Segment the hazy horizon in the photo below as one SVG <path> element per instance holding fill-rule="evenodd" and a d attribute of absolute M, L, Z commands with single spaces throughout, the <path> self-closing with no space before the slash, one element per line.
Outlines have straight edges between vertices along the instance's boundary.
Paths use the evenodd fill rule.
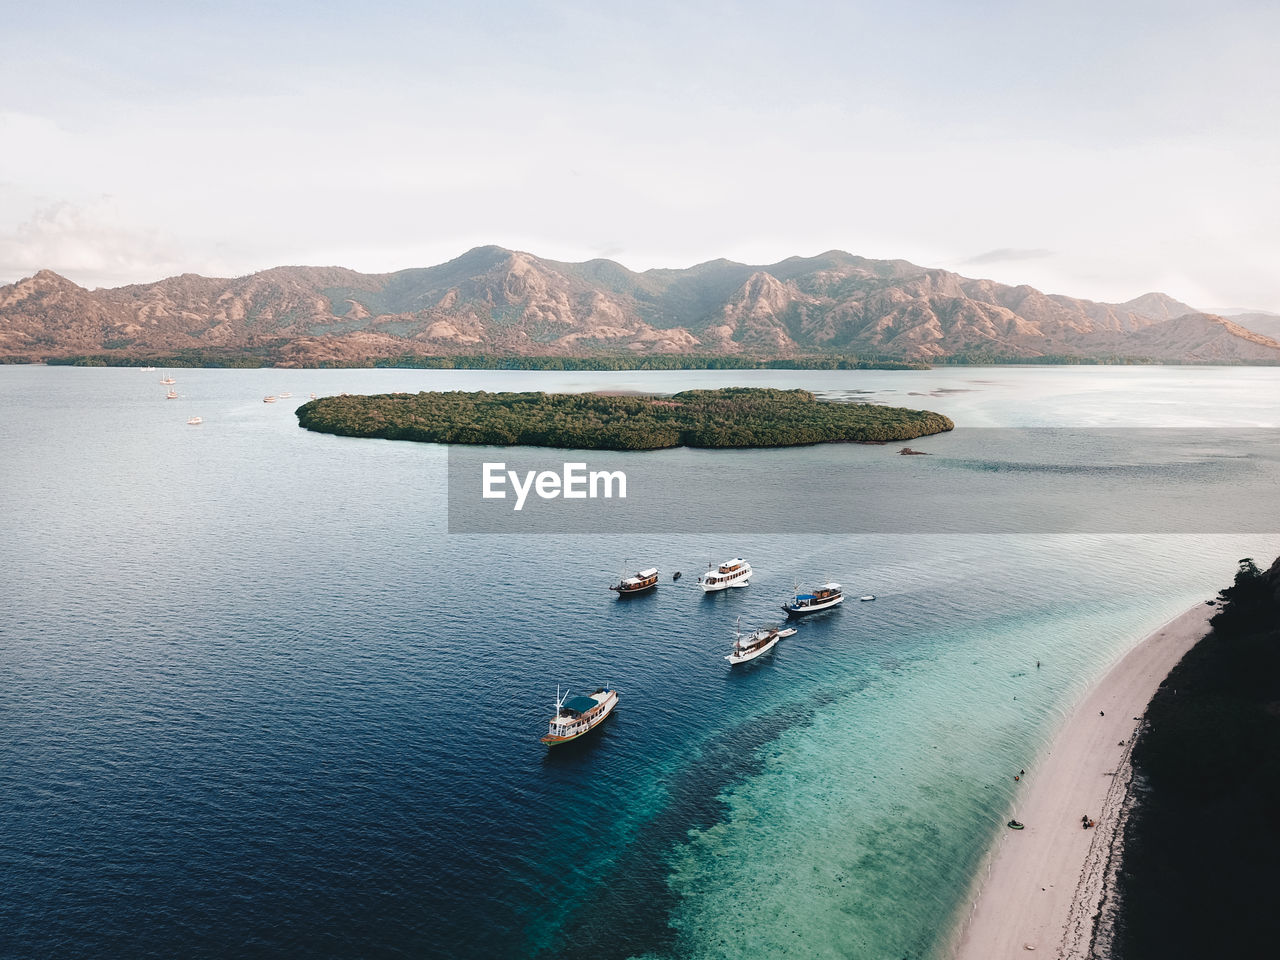
<path fill-rule="evenodd" d="M 1191 304 L 1280 311 L 1275 224 L 1280 206 L 1273 161 L 1280 139 L 1269 117 L 1280 83 L 1269 49 L 1280 9 L 1241 1 L 1208 10 L 1191 3 L 1088 3 L 1034 10 L 1015 3 L 816 4 L 657 3 L 639 11 L 613 2 L 483 3 L 463 9 L 377 1 L 358 10 L 290 2 L 163 5 L 143 0 L 96 11 L 60 1 L 9 13 L 0 120 L 0 284 L 48 268 L 90 288 L 152 281 L 186 272 L 233 277 L 284 264 L 333 264 L 375 274 L 444 262 L 477 245 L 494 244 L 558 260 L 614 259 L 631 269 L 680 268 L 719 258 L 759 265 L 836 248 L 873 259 L 897 259 L 1076 297 L 1118 303 L 1156 290 Z"/>

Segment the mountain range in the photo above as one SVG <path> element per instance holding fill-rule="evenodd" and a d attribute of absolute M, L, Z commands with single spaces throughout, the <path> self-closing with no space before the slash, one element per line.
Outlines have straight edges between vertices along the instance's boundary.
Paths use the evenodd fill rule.
<path fill-rule="evenodd" d="M 280 365 L 301 366 L 369 361 L 408 354 L 438 356 L 483 354 L 573 356 L 636 354 L 743 355 L 782 358 L 826 354 L 917 360 L 1133 357 L 1170 362 L 1280 363 L 1280 342 L 1235 320 L 1199 311 L 1164 294 L 1150 293 L 1121 304 L 1098 303 L 919 266 L 900 260 L 873 260 L 837 251 L 757 267 L 719 259 L 685 269 L 630 270 L 608 259 L 569 264 L 488 245 L 436 266 L 370 275 L 339 267 L 279 267 L 230 280 L 187 274 L 151 283 L 90 291 L 47 269 L 0 289 L 0 359 L 31 361 L 89 355 L 139 358 L 192 351 L 213 354 L 254 353 Z"/>

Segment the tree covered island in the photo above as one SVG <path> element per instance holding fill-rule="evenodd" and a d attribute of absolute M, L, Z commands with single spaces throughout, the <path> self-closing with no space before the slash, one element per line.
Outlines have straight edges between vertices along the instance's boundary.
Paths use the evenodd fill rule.
<path fill-rule="evenodd" d="M 952 420 L 934 412 L 851 402 L 818 400 L 810 391 L 763 388 L 689 390 L 671 396 L 468 392 L 430 392 L 328 397 L 310 401 L 296 410 L 300 425 L 310 430 L 344 436 L 472 445 L 517 445 L 600 450 L 651 450 L 683 446 L 709 448 L 798 446 L 829 442 L 883 442 L 909 440 L 954 429 Z"/>

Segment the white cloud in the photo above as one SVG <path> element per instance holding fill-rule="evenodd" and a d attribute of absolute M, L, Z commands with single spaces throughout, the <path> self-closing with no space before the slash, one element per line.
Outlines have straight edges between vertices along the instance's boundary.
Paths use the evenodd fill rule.
<path fill-rule="evenodd" d="M 110 199 L 87 207 L 78 206 L 68 202 L 56 203 L 38 210 L 9 233 L 0 234 L 0 277 L 11 280 L 49 268 L 84 286 L 117 286 L 143 279 L 152 280 L 194 269 L 192 260 L 174 239 L 156 230 L 141 230 L 121 224 L 114 216 Z M 210 260 L 200 260 L 195 265 L 207 270 L 216 264 Z"/>
<path fill-rule="evenodd" d="M 351 20 L 351 34 L 329 37 L 343 57 L 326 60 L 310 54 L 326 37 L 322 10 L 301 24 L 309 43 L 282 45 L 275 59 L 258 56 L 283 23 L 247 24 L 218 49 L 234 55 L 241 34 L 258 37 L 245 54 L 259 83 L 228 85 L 181 66 L 178 58 L 112 60 L 101 92 L 91 87 L 97 48 L 72 45 L 60 64 L 81 63 L 77 98 L 66 96 L 38 57 L 0 66 L 0 75 L 26 76 L 40 104 L 0 114 L 0 140 L 22 146 L 0 156 L 0 283 L 46 265 L 80 282 L 141 281 L 184 270 L 238 274 L 282 263 L 337 263 L 376 272 L 438 262 L 481 242 L 515 246 L 561 260 L 607 253 L 630 267 L 681 266 L 721 256 L 760 264 L 837 247 L 869 257 L 900 257 L 1069 294 L 1118 301 L 1170 282 L 1173 296 L 1280 308 L 1271 266 L 1280 256 L 1272 225 L 1280 218 L 1275 132 L 1255 122 L 1274 84 L 1259 63 L 1225 72 L 1237 47 L 1209 50 L 1192 78 L 1151 66 L 1177 63 L 1197 32 L 1175 16 L 1152 38 L 1142 16 L 1122 10 L 1092 61 L 1072 59 L 1070 33 L 1044 31 L 1034 15 L 1002 25 L 1019 37 L 1039 37 L 1048 47 L 1012 43 L 987 20 L 938 9 L 936 24 L 886 11 L 876 47 L 850 59 L 840 30 L 865 14 L 801 10 L 812 22 L 755 10 L 731 19 L 718 5 L 678 5 L 663 13 L 619 14 L 570 4 L 529 14 L 509 37 L 462 10 L 382 36 L 362 17 Z M 1183 110 L 1188 85 L 1195 86 L 1197 110 Z M 979 60 L 953 33 L 981 46 Z M 1215 98 L 1231 101 L 1231 110 L 1207 109 Z M 1232 10 L 1230 23 L 1248 22 L 1248 11 Z"/>

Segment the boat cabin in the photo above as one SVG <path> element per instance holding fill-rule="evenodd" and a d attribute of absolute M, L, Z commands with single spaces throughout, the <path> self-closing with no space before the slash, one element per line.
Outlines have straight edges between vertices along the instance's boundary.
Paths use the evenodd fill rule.
<path fill-rule="evenodd" d="M 623 580 L 623 585 L 629 587 L 638 587 L 656 583 L 659 572 L 657 568 L 650 568 L 636 573 L 633 577 Z"/>

